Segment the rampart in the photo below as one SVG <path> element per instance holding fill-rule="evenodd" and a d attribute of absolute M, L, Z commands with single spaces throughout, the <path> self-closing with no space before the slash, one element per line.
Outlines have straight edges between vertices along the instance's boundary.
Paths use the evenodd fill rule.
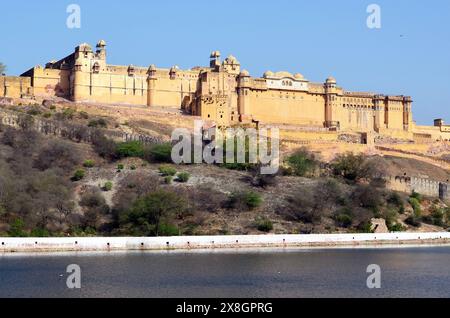
<path fill-rule="evenodd" d="M 408 193 L 412 193 L 413 191 L 426 196 L 438 198 L 444 201 L 450 201 L 450 190 L 448 180 L 446 182 L 442 182 L 425 178 L 418 177 L 400 176 L 394 177 L 388 177 L 388 187 L 393 190 Z"/>
<path fill-rule="evenodd" d="M 165 142 L 161 137 L 139 134 L 134 134 L 122 132 L 115 130 L 101 129 L 88 127 L 81 125 L 54 120 L 34 117 L 26 114 L 18 114 L 4 110 L 0 110 L 0 123 L 3 125 L 18 128 L 24 128 L 31 129 L 46 135 L 52 135 L 78 142 L 84 142 L 88 143 L 92 142 L 92 136 L 99 131 L 106 137 L 120 142 L 135 141 L 139 141 L 145 144 L 156 144 Z"/>

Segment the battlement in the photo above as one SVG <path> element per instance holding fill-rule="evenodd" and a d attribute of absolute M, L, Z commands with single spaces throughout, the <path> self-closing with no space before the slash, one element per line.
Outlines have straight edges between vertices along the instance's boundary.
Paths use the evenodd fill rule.
<path fill-rule="evenodd" d="M 413 176 L 407 176 L 406 175 L 402 176 L 388 177 L 388 185 L 392 190 L 409 193 L 416 192 L 423 195 L 436 198 L 440 198 L 441 200 L 448 201 L 450 200 L 450 193 L 449 180 L 444 181 L 440 181 L 432 180 L 428 178 Z"/>

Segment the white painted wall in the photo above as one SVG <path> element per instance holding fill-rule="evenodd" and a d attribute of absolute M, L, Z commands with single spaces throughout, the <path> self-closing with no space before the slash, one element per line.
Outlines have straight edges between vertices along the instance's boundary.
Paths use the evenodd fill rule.
<path fill-rule="evenodd" d="M 267 80 L 266 78 L 267 86 L 270 89 L 288 90 L 293 91 L 307 91 L 309 90 L 307 81 L 299 81 L 294 79 L 288 78 L 276 79 L 272 79 L 268 78 Z"/>
<path fill-rule="evenodd" d="M 56 251 L 73 251 L 78 250 L 82 251 L 123 250 L 152 250 L 202 248 L 208 249 L 213 248 L 247 247 L 306 246 L 310 245 L 319 246 L 350 245 L 391 244 L 399 243 L 406 244 L 415 244 L 419 241 L 430 243 L 450 243 L 450 232 L 441 233 L 394 233 L 372 234 L 322 234 L 300 235 L 265 235 L 231 236 L 203 236 L 181 237 L 147 237 L 143 238 L 133 237 L 103 237 L 77 238 L 73 237 L 55 238 L 0 238 L 0 252 L 6 252 L 15 251 L 19 252 Z"/>

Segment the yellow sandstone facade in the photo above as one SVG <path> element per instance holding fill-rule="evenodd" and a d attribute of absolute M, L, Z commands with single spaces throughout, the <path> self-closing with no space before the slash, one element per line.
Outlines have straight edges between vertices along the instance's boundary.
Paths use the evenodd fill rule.
<path fill-rule="evenodd" d="M 211 53 L 209 66 L 182 70 L 175 66 L 168 68 L 160 68 L 153 65 L 142 67 L 132 65 L 122 66 L 107 64 L 106 44 L 103 40 L 98 42 L 95 52 L 89 44 L 82 44 L 76 47 L 74 52 L 61 60 L 48 63 L 45 67 L 36 66 L 18 77 L 0 77 L 0 96 L 12 97 L 35 96 L 43 97 L 54 96 L 62 97 L 78 102 L 143 105 L 150 107 L 163 107 L 178 108 L 188 113 L 214 122 L 219 126 L 230 126 L 242 123 L 252 123 L 302 126 L 323 131 L 373 132 L 400 138 L 413 139 L 415 127 L 412 114 L 412 99 L 408 96 L 389 96 L 380 94 L 349 92 L 338 86 L 337 81 L 331 76 L 323 83 L 315 83 L 308 80 L 301 74 L 268 71 L 261 77 L 253 77 L 246 71 L 241 69 L 239 61 L 232 55 L 221 61 L 220 52 L 215 51 Z M 440 132 L 447 127 L 443 125 L 432 127 L 425 126 L 419 129 L 420 136 Z"/>

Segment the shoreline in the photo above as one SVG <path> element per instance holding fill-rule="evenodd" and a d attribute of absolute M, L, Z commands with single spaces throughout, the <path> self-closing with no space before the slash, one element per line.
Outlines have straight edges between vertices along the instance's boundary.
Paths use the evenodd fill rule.
<path fill-rule="evenodd" d="M 252 235 L 206 236 L 156 237 L 85 237 L 81 238 L 73 237 L 47 238 L 0 238 L 0 254 L 27 253 L 91 252 L 136 251 L 183 251 L 245 249 L 271 249 L 300 248 L 322 248 L 326 249 L 351 247 L 360 248 L 429 246 L 450 245 L 450 232 L 439 232 L 437 233 L 394 233 L 360 234 L 328 234 L 276 235 Z"/>

